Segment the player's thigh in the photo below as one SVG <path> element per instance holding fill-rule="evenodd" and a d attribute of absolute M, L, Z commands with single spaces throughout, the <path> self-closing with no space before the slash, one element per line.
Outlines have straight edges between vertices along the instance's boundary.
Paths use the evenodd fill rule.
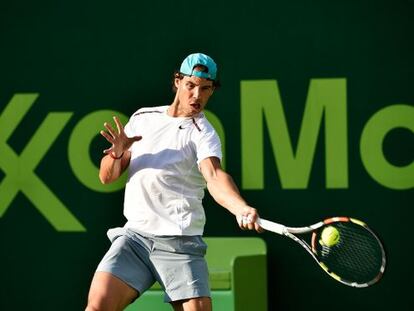
<path fill-rule="evenodd" d="M 155 241 L 153 251 L 150 258 L 156 270 L 156 277 L 158 281 L 163 287 L 165 291 L 164 301 L 168 302 L 185 300 L 197 297 L 211 297 L 209 285 L 209 276 L 207 264 L 205 258 L 206 245 L 199 236 L 182 236 L 180 237 L 174 237 L 166 238 L 158 237 Z"/>
<path fill-rule="evenodd" d="M 103 272 L 97 271 L 94 276 L 91 285 L 88 298 L 88 304 L 87 311 L 91 310 L 109 311 L 122 310 L 139 296 L 138 292 L 120 279 L 107 272 Z"/>
<path fill-rule="evenodd" d="M 173 307 L 175 311 L 211 311 L 212 309 L 211 297 L 199 297 L 197 298 L 191 298 L 191 299 L 175 301 L 170 303 Z"/>

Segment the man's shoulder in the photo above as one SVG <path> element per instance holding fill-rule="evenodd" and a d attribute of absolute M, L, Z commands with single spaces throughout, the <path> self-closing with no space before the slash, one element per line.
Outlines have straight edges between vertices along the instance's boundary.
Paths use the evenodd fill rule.
<path fill-rule="evenodd" d="M 164 112 L 165 112 L 167 106 L 158 106 L 154 107 L 143 107 L 138 109 L 132 116 L 133 117 L 149 114 L 160 114 Z"/>
<path fill-rule="evenodd" d="M 199 115 L 193 118 L 195 125 L 198 131 L 196 131 L 205 135 L 206 134 L 216 133 L 215 132 L 217 131 L 215 129 L 206 117 L 204 113 L 200 113 Z"/>

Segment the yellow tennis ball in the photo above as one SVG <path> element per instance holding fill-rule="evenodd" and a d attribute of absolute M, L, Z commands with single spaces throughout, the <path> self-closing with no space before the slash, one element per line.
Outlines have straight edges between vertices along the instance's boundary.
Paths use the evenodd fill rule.
<path fill-rule="evenodd" d="M 328 226 L 322 231 L 320 243 L 324 246 L 331 247 L 335 245 L 339 242 L 340 235 L 338 230 L 334 227 L 332 226 Z"/>

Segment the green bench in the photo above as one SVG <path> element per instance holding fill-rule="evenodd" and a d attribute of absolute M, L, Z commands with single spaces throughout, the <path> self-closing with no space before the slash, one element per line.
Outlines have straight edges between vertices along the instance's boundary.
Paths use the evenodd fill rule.
<path fill-rule="evenodd" d="M 214 311 L 267 311 L 267 285 L 266 246 L 264 241 L 257 237 L 205 237 L 204 239 L 208 246 L 206 258 L 209 267 L 212 298 Z M 151 289 L 146 292 L 135 302 L 126 309 L 128 311 L 138 311 L 142 310 L 155 311 L 171 311 L 172 307 L 167 303 L 163 302 L 163 292 L 157 282 Z"/>

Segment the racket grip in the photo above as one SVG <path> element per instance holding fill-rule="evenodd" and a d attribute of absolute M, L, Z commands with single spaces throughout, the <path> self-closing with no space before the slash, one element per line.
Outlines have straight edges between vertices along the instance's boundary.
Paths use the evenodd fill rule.
<path fill-rule="evenodd" d="M 258 218 L 256 222 L 264 229 L 281 235 L 285 235 L 284 234 L 286 227 L 283 225 L 267 220 L 260 218 Z"/>

